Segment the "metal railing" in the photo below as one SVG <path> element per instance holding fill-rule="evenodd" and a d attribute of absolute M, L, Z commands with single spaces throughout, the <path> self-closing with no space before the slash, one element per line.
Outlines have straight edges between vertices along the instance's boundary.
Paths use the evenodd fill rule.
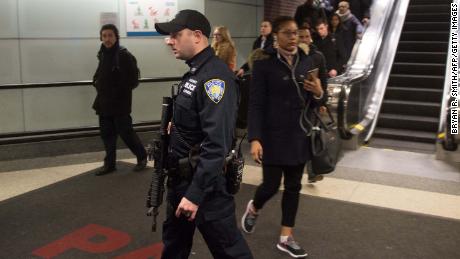
<path fill-rule="evenodd" d="M 38 83 L 16 84 L 6 84 L 0 85 L 0 90 L 22 89 L 41 88 L 51 88 L 60 87 L 79 86 L 92 85 L 92 80 L 84 80 L 82 81 L 57 82 L 45 83 Z M 139 79 L 139 83 L 160 82 L 167 82 L 180 81 L 183 77 L 157 77 L 153 78 L 143 78 Z"/>
<path fill-rule="evenodd" d="M 94 136 L 99 135 L 99 126 L 87 126 L 85 127 L 65 128 L 59 129 L 34 131 L 14 132 L 0 134 L 0 145 L 25 143 L 46 141 Z M 85 86 L 92 85 L 92 81 L 88 80 L 83 81 L 60 82 L 44 83 L 18 84 L 8 84 L 0 85 L 0 90 L 10 90 L 14 89 L 17 90 L 37 88 L 51 88 Z M 159 129 L 159 120 L 153 120 L 151 121 L 145 121 L 132 124 L 136 132 L 154 131 Z M 140 83 L 163 82 L 175 82 L 180 81 L 183 77 L 159 77 L 155 78 L 143 78 L 139 80 Z"/>

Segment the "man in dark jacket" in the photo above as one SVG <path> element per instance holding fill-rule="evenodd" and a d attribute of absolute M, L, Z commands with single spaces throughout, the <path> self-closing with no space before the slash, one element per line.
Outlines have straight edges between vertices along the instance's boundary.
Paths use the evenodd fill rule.
<path fill-rule="evenodd" d="M 333 37 L 329 34 L 327 22 L 321 22 L 315 27 L 318 33 L 318 37 L 314 41 L 320 52 L 322 52 L 326 60 L 326 64 L 328 72 L 329 77 L 334 77 L 340 74 L 343 70 L 343 66 L 346 62 L 346 52 L 345 47 L 341 38 L 337 37 Z"/>
<path fill-rule="evenodd" d="M 253 44 L 252 51 L 256 50 L 257 49 L 265 49 L 273 47 L 274 39 L 272 33 L 272 25 L 270 21 L 266 20 L 265 20 L 261 22 L 260 27 L 260 33 L 259 37 L 255 40 Z M 246 63 L 242 65 L 240 69 L 238 70 L 236 76 L 241 77 L 250 70 L 250 67 L 248 62 L 246 62 Z"/>
<path fill-rule="evenodd" d="M 99 64 L 93 79 L 93 84 L 98 92 L 93 106 L 99 118 L 100 133 L 103 141 L 106 153 L 103 166 L 96 173 L 98 176 L 107 174 L 116 170 L 116 145 L 118 134 L 128 147 L 137 157 L 137 164 L 134 168 L 135 171 L 140 171 L 146 167 L 147 161 L 146 151 L 137 135 L 133 129 L 131 115 L 132 89 L 137 86 L 138 80 L 138 69 L 134 57 L 129 53 L 127 49 L 119 45 L 119 35 L 118 30 L 113 24 L 107 24 L 102 27 L 100 31 L 101 47 L 98 53 Z"/>

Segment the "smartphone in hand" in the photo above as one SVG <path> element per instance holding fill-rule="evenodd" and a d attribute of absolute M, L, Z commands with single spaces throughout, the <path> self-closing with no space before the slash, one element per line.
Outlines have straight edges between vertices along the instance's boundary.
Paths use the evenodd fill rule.
<path fill-rule="evenodd" d="M 319 69 L 317 68 L 307 71 L 307 75 L 306 77 L 308 81 L 313 81 L 313 80 L 318 78 Z"/>

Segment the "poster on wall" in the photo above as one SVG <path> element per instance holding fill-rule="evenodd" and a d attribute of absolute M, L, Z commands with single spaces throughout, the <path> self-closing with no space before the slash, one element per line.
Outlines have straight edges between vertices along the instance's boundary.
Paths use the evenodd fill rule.
<path fill-rule="evenodd" d="M 100 24 L 101 28 L 103 25 L 109 24 L 113 24 L 118 28 L 119 28 L 119 24 L 118 13 L 112 12 L 101 12 L 100 15 Z"/>
<path fill-rule="evenodd" d="M 155 36 L 160 34 L 155 31 L 154 24 L 158 22 L 166 22 L 173 19 L 178 11 L 177 4 L 177 0 L 126 0 L 126 14 L 127 32 L 127 36 Z"/>

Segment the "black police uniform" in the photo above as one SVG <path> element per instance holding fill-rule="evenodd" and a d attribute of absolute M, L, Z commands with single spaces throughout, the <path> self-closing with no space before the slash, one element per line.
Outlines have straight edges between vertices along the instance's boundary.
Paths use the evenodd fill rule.
<path fill-rule="evenodd" d="M 237 102 L 238 96 L 236 78 L 225 63 L 216 57 L 212 49 L 208 47 L 194 57 L 186 62 L 191 69 L 184 75 L 179 87 L 178 94 L 175 99 L 170 140 L 170 155 L 178 159 L 187 157 L 192 146 L 199 145 L 199 161 L 192 177 L 188 178 L 179 174 L 175 176 L 169 176 L 168 185 L 168 197 L 167 218 L 163 225 L 163 238 L 164 248 L 162 258 L 188 258 L 192 245 L 195 226 L 200 230 L 214 258 L 222 259 L 229 258 L 252 258 L 251 252 L 236 224 L 234 198 L 226 191 L 225 178 L 222 173 L 225 157 L 229 153 L 232 144 L 237 110 Z M 183 216 L 176 218 L 175 212 L 182 198 L 182 196 L 199 206 L 195 221 L 189 221 Z"/>

